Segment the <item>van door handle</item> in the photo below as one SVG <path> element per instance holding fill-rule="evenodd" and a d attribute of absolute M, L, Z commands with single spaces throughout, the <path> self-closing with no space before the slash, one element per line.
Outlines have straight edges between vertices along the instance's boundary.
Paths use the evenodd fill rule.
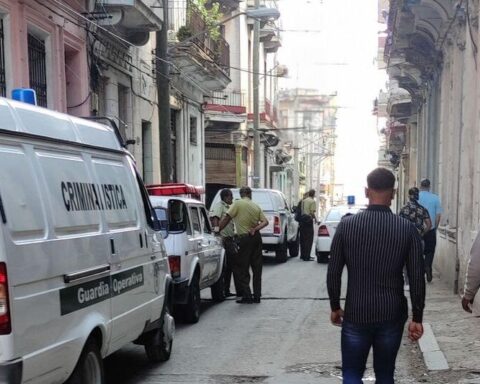
<path fill-rule="evenodd" d="M 111 254 L 114 255 L 115 253 L 115 248 L 114 239 L 110 239 Z"/>

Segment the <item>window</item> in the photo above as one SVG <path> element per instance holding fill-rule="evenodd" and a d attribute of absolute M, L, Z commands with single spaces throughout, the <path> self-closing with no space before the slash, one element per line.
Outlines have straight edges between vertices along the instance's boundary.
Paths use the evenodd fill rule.
<path fill-rule="evenodd" d="M 168 209 L 169 213 L 169 231 L 178 233 L 182 232 L 187 231 L 188 234 L 191 234 L 190 222 L 189 222 L 186 204 L 179 200 L 170 200 Z"/>
<path fill-rule="evenodd" d="M 4 31 L 4 27 L 3 20 L 4 19 L 0 18 L 0 96 L 6 97 L 6 76 L 5 71 L 6 73 L 5 66 L 5 48 Z"/>
<path fill-rule="evenodd" d="M 143 179 L 146 184 L 153 184 L 153 170 L 152 137 L 152 132 L 151 123 L 147 121 L 142 121 L 142 149 L 143 171 Z"/>
<path fill-rule="evenodd" d="M 201 234 L 201 225 L 197 207 L 192 206 L 191 208 L 190 206 L 190 216 L 191 216 L 193 232 L 194 236 L 197 236 Z"/>
<path fill-rule="evenodd" d="M 28 33 L 27 41 L 28 43 L 28 57 L 29 71 L 30 87 L 35 90 L 37 98 L 37 104 L 40 106 L 47 107 L 47 80 L 46 57 L 46 50 L 45 41 L 35 36 L 31 33 Z"/>
<path fill-rule="evenodd" d="M 197 137 L 197 118 L 195 117 L 190 117 L 190 143 L 194 145 L 197 145 L 198 142 Z"/>
<path fill-rule="evenodd" d="M 77 115 L 81 115 L 81 111 L 77 111 L 76 109 L 84 105 L 89 100 L 85 101 L 85 96 L 82 91 L 82 82 L 83 80 L 81 76 L 82 56 L 78 50 L 66 44 L 64 49 L 65 53 L 64 57 L 65 71 L 65 87 L 67 106 L 68 113 Z"/>
<path fill-rule="evenodd" d="M 203 233 L 211 234 L 212 232 L 210 220 L 206 212 L 205 208 L 200 208 Z"/>

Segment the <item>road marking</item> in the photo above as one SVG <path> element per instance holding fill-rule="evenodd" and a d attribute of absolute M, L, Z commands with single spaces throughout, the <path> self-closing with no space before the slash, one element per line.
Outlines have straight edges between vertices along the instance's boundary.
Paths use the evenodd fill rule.
<path fill-rule="evenodd" d="M 448 363 L 446 359 L 437 342 L 430 324 L 426 323 L 423 324 L 424 332 L 418 343 L 423 354 L 424 360 L 428 370 L 432 371 L 439 370 L 448 370 L 449 368 Z"/>

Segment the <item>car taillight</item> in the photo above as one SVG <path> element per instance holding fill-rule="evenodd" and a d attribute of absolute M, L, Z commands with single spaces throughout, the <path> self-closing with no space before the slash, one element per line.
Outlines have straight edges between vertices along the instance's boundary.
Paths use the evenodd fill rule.
<path fill-rule="evenodd" d="M 280 219 L 278 216 L 274 216 L 274 220 L 273 233 L 276 234 L 281 234 Z"/>
<path fill-rule="evenodd" d="M 326 225 L 320 225 L 319 229 L 318 230 L 318 236 L 329 236 L 329 234 L 328 229 Z"/>
<path fill-rule="evenodd" d="M 4 334 L 3 335 L 11 333 L 11 322 L 9 306 L 8 283 L 6 265 L 3 261 L 0 264 L 0 334 Z"/>
<path fill-rule="evenodd" d="M 181 260 L 180 256 L 169 256 L 168 258 L 169 262 L 170 270 L 172 278 L 175 278 L 180 277 L 181 273 Z"/>

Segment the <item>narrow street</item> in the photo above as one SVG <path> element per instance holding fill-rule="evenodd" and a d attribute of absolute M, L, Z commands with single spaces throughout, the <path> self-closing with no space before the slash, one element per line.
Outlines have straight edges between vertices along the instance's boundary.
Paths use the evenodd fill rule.
<path fill-rule="evenodd" d="M 211 305 L 209 290 L 203 291 L 202 317 L 197 325 L 178 324 L 172 356 L 169 362 L 155 366 L 149 364 L 141 347 L 135 346 L 122 349 L 106 360 L 108 383 L 124 384 L 143 383 L 189 383 L 208 384 L 263 383 L 296 383 L 340 383 L 340 329 L 329 324 L 329 305 L 326 287 L 326 265 L 315 262 L 307 262 L 294 258 L 283 264 L 276 264 L 267 257 L 264 267 L 264 292 L 261 304 L 239 305 L 232 298 L 218 305 Z M 398 364 L 397 383 L 433 382 L 424 377 L 425 367 L 417 346 L 405 338 L 400 353 Z M 366 382 L 374 382 L 373 376 L 369 370 Z"/>

